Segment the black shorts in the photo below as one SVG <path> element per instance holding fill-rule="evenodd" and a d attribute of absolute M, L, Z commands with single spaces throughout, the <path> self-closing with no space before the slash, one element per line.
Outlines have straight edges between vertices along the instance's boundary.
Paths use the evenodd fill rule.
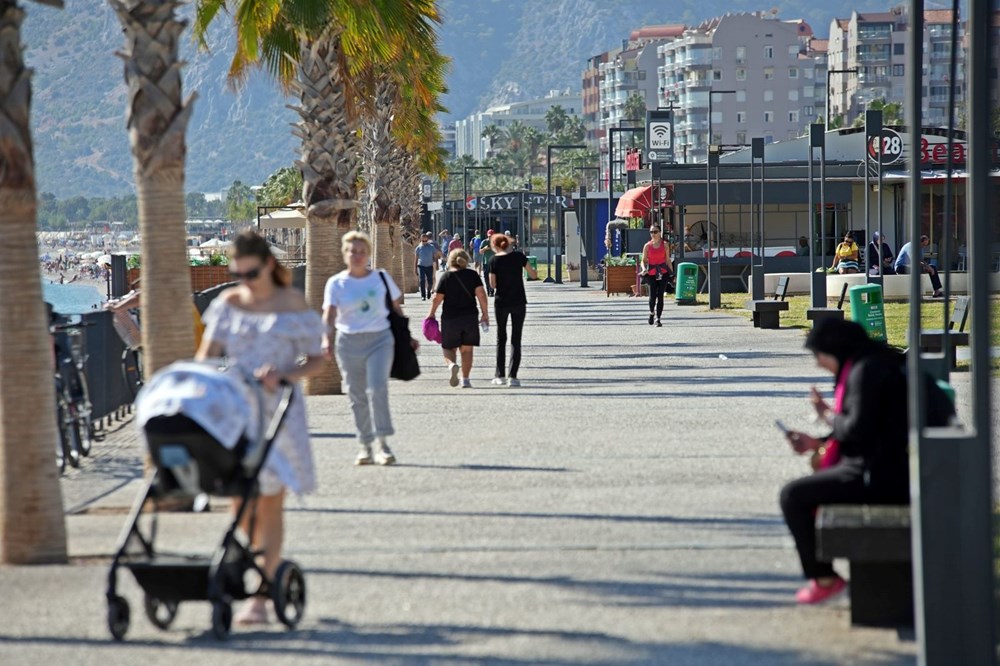
<path fill-rule="evenodd" d="M 452 319 L 441 319 L 441 334 L 442 338 L 441 345 L 443 349 L 454 349 L 464 346 L 480 346 L 480 331 L 478 318 L 473 315 Z"/>

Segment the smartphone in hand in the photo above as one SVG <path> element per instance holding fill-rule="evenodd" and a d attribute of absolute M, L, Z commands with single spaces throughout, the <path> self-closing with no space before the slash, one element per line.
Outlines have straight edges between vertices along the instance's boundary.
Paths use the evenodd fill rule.
<path fill-rule="evenodd" d="M 781 420 L 775 420 L 774 423 L 781 433 L 786 436 L 790 433 L 789 429 L 785 426 Z"/>

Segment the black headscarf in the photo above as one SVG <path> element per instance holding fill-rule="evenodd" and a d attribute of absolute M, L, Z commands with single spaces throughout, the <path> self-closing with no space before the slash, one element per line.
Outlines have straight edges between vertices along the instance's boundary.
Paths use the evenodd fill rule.
<path fill-rule="evenodd" d="M 806 337 L 805 348 L 814 353 L 826 353 L 836 358 L 839 366 L 838 376 L 848 361 L 876 355 L 890 358 L 901 363 L 903 356 L 893 351 L 884 343 L 870 338 L 862 326 L 852 321 L 828 318 L 817 322 Z"/>

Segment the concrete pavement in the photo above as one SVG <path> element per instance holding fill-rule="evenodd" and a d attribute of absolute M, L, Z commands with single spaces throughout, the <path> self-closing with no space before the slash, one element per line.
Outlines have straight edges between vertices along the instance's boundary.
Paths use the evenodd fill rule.
<path fill-rule="evenodd" d="M 774 418 L 808 430 L 807 388 L 831 383 L 803 351 L 800 330 L 757 331 L 741 318 L 668 304 L 662 329 L 646 325 L 644 302 L 568 285 L 529 285 L 529 307 L 520 390 L 491 386 L 495 330 L 486 336 L 473 373 L 474 390 L 451 389 L 438 346 L 425 342 L 420 352 L 423 375 L 413 383 L 392 382 L 391 397 L 398 435 L 391 440 L 399 466 L 353 468 L 355 448 L 349 408 L 344 396 L 310 397 L 308 407 L 320 482 L 319 493 L 288 502 L 286 553 L 306 567 L 310 606 L 299 630 L 239 630 L 222 645 L 211 638 L 208 604 L 184 604 L 172 631 L 158 631 L 141 614 L 141 592 L 129 581 L 124 588 L 134 616 L 126 644 L 110 643 L 103 614 L 107 560 L 138 487 L 139 447 L 130 426 L 111 435 L 63 484 L 73 566 L 0 568 L 5 601 L 0 611 L 0 663 L 62 664 L 213 663 L 232 657 L 243 663 L 476 663 L 519 664 L 619 663 L 682 664 L 914 664 L 915 643 L 893 631 L 850 629 L 846 598 L 821 608 L 796 608 L 791 597 L 801 583 L 794 550 L 777 508 L 777 494 L 782 482 L 806 472 L 806 461 L 792 455 L 773 425 Z M 165 514 L 159 544 L 174 550 L 208 551 L 220 540 L 227 518 L 221 510 L 205 515 Z M 408 295 L 413 327 L 417 331 L 427 305 Z"/>

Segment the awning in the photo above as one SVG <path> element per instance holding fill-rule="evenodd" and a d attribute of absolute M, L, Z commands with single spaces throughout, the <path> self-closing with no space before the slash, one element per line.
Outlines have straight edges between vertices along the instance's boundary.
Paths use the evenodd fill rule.
<path fill-rule="evenodd" d="M 616 217 L 627 218 L 644 217 L 652 205 L 652 186 L 644 186 L 627 190 L 619 200 L 615 212 Z"/>
<path fill-rule="evenodd" d="M 306 216 L 303 208 L 283 208 L 259 217 L 259 228 L 264 229 L 305 228 L 306 224 Z"/>

